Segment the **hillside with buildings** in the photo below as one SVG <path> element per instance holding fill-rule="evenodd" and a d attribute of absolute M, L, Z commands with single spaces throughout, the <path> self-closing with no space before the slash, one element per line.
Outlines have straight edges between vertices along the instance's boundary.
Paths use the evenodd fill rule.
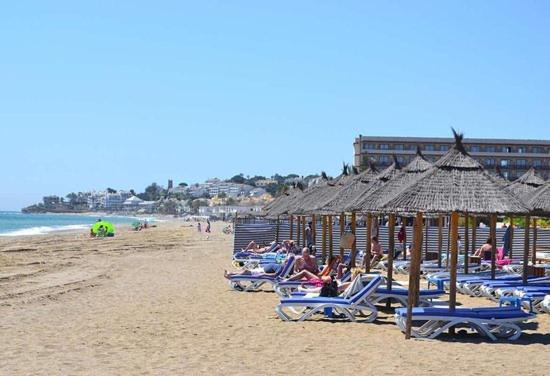
<path fill-rule="evenodd" d="M 264 206 L 268 203 L 282 190 L 287 186 L 299 181 L 308 182 L 314 180 L 319 175 L 310 175 L 306 177 L 301 177 L 295 174 L 284 176 L 276 174 L 269 178 L 261 176 L 247 177 L 240 173 L 227 180 L 214 178 L 201 183 L 188 184 L 184 183 L 174 185 L 172 180 L 168 180 L 168 184 L 164 186 L 154 183 L 146 187 L 142 193 L 137 193 L 133 190 L 119 190 L 108 188 L 104 190 L 70 193 L 64 196 L 53 195 L 45 196 L 41 202 L 22 209 L 26 213 L 71 213 L 102 212 L 122 214 L 160 214 L 180 216 L 191 215 L 224 219 L 236 215 L 258 214 Z"/>

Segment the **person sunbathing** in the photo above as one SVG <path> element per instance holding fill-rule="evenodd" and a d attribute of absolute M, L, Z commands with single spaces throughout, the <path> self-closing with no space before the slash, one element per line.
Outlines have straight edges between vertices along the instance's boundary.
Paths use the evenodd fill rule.
<path fill-rule="evenodd" d="M 263 247 L 259 247 L 255 241 L 251 241 L 247 246 L 246 248 L 241 251 L 246 252 L 258 254 L 262 254 L 270 252 L 276 252 L 279 247 L 280 247 L 275 241 L 270 244 L 269 246 Z"/>
<path fill-rule="evenodd" d="M 267 271 L 263 268 L 258 268 L 254 269 L 248 269 L 243 271 L 230 273 L 226 270 L 224 270 L 224 276 L 226 279 L 230 279 L 235 276 L 243 275 L 254 276 L 266 276 L 273 277 L 277 276 L 278 272 L 278 269 L 273 271 L 265 272 Z M 287 258 L 282 265 L 284 265 L 288 262 L 288 256 Z"/>
<path fill-rule="evenodd" d="M 303 280 L 312 283 L 317 287 L 322 287 L 324 283 L 331 280 L 330 276 L 331 272 L 336 272 L 340 263 L 340 256 L 335 256 L 330 259 L 325 267 L 319 272 L 317 267 L 317 273 L 311 271 L 305 268 L 303 268 L 287 279 L 287 281 L 298 281 Z M 304 248 L 304 252 L 309 252 L 308 248 Z"/>
<path fill-rule="evenodd" d="M 493 239 L 489 238 L 485 241 L 487 242 L 481 246 L 474 254 L 474 256 L 480 257 L 484 260 L 491 260 L 493 251 L 492 240 Z"/>

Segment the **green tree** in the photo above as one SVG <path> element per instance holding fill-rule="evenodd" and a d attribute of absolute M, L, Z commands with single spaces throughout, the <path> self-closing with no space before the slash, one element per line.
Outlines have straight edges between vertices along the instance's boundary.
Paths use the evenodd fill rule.
<path fill-rule="evenodd" d="M 230 182 L 236 183 L 239 184 L 243 184 L 245 183 L 245 179 L 242 173 L 241 174 L 233 176 L 230 180 Z"/>

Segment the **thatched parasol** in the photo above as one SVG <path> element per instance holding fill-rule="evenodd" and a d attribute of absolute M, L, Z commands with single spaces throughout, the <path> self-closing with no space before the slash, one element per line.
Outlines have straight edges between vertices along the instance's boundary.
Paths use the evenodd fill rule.
<path fill-rule="evenodd" d="M 349 178 L 350 170 L 349 165 L 343 163 L 342 173 L 334 179 L 330 180 L 324 175 L 325 179 L 304 192 L 304 195 L 300 197 L 300 199 L 295 201 L 294 205 L 289 210 L 290 213 L 297 214 L 306 214 L 311 213 L 312 209 L 317 206 L 319 202 L 325 200 L 340 186 Z"/>
<path fill-rule="evenodd" d="M 379 172 L 373 163 L 369 161 L 369 165 L 367 169 L 352 178 L 336 192 L 334 192 L 333 196 L 321 203 L 315 209 L 316 212 L 329 215 L 332 214 L 339 214 L 343 212 L 344 207 L 348 205 L 353 200 L 362 194 L 369 187 L 370 183 L 374 181 L 379 174 Z"/>
<path fill-rule="evenodd" d="M 455 138 L 455 145 L 431 168 L 393 197 L 388 199 L 379 206 L 382 211 L 390 213 L 416 213 L 411 269 L 409 280 L 409 292 L 407 308 L 407 325 L 406 336 L 410 339 L 412 323 L 412 306 L 418 302 L 421 254 L 421 244 L 424 213 L 443 214 L 451 214 L 451 253 L 450 298 L 449 305 L 450 309 L 455 309 L 456 303 L 456 290 L 458 247 L 458 225 L 459 213 L 468 214 L 491 214 L 491 238 L 493 239 L 492 276 L 494 278 L 496 246 L 496 214 L 529 214 L 529 207 L 508 191 L 474 159 L 467 153 L 462 142 L 463 136 L 453 131 Z"/>
<path fill-rule="evenodd" d="M 489 173 L 485 170 L 482 165 L 468 154 L 462 143 L 463 135 L 455 133 L 455 144 L 433 167 L 412 183 L 404 187 L 400 193 L 381 202 L 379 209 L 385 212 L 412 213 L 420 212 L 425 213 L 448 214 L 453 212 L 475 214 L 524 214 L 530 211 L 526 204 L 509 192 Z"/>
<path fill-rule="evenodd" d="M 432 163 L 425 159 L 419 147 L 417 147 L 416 157 L 405 167 L 401 171 L 401 172 L 392 178 L 388 179 L 388 176 L 400 170 L 397 168 L 392 169 L 390 173 L 385 175 L 384 179 L 380 179 L 377 185 L 373 184 L 370 191 L 366 197 L 352 205 L 351 210 L 359 212 L 372 212 L 377 210 L 383 201 L 396 195 L 406 186 L 417 179 L 425 172 L 433 166 Z"/>
<path fill-rule="evenodd" d="M 304 188 L 301 183 L 297 183 L 289 190 L 284 195 L 283 197 L 274 204 L 267 210 L 267 217 L 274 218 L 283 215 L 288 214 L 288 211 L 295 201 L 299 199 L 304 193 Z"/>
<path fill-rule="evenodd" d="M 534 193 L 532 197 L 528 202 L 528 203 L 533 209 L 534 214 L 540 216 L 546 216 L 550 215 L 550 181 L 544 185 L 539 187 Z"/>
<path fill-rule="evenodd" d="M 540 177 L 536 175 L 535 169 L 532 166 L 526 173 L 516 180 L 509 185 L 507 189 L 515 195 L 526 202 L 530 200 L 532 195 L 537 189 L 545 184 L 545 181 Z"/>

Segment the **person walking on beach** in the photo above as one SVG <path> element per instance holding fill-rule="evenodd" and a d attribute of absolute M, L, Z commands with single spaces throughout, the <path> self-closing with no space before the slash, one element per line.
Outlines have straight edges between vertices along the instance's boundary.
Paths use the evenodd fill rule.
<path fill-rule="evenodd" d="M 371 263 L 370 267 L 372 268 L 376 267 L 382 258 L 383 256 L 383 251 L 379 242 L 378 243 L 378 238 L 377 236 L 373 236 L 371 240 Z"/>
<path fill-rule="evenodd" d="M 201 224 L 202 223 L 198 222 L 197 227 L 198 232 L 201 233 L 202 232 L 201 228 Z"/>
<path fill-rule="evenodd" d="M 207 233 L 211 233 L 211 224 L 208 218 L 207 220 L 207 225 L 205 231 Z"/>

